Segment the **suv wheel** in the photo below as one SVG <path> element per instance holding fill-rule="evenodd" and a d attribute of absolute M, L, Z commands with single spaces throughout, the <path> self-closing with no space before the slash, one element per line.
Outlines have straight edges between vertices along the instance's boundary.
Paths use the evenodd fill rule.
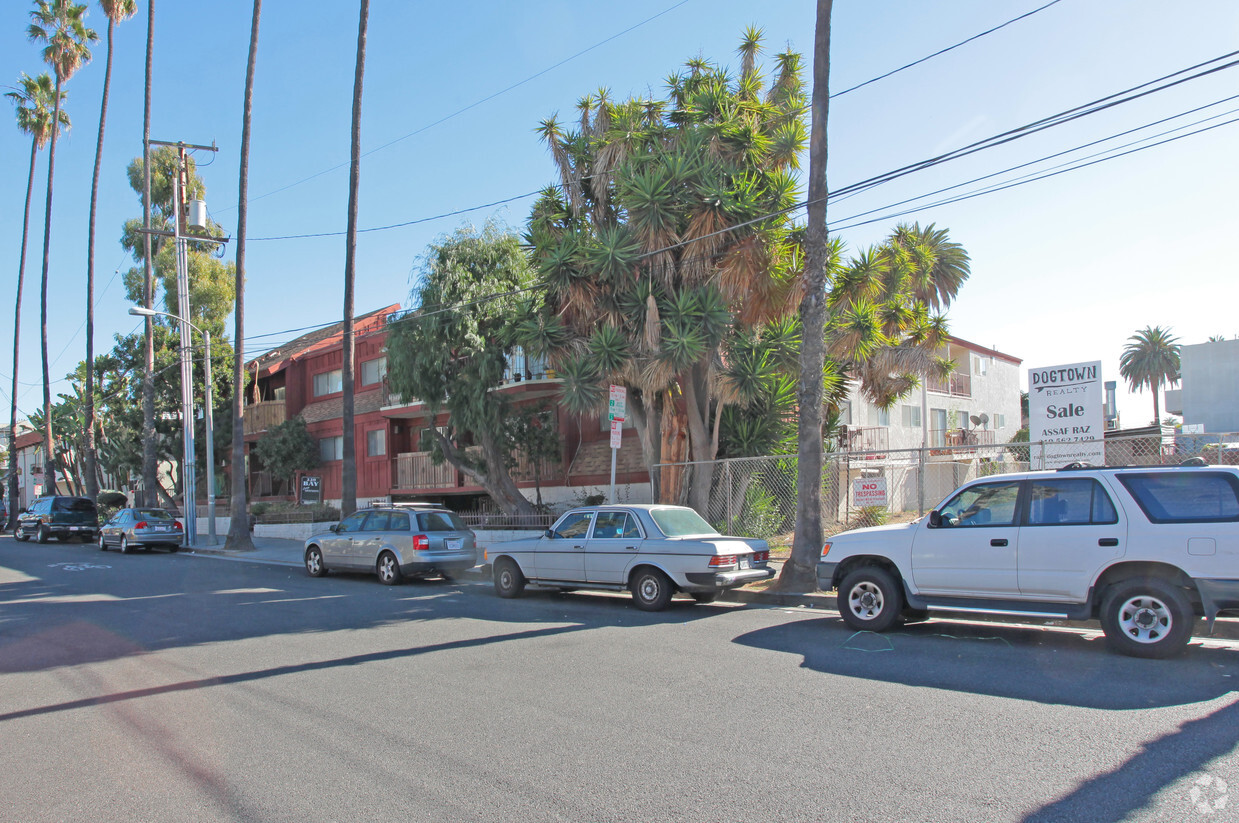
<path fill-rule="evenodd" d="M 1182 589 L 1161 578 L 1139 578 L 1119 582 L 1111 587 L 1102 603 L 1100 619 L 1107 639 L 1116 650 L 1128 655 L 1149 658 L 1163 658 L 1180 653 L 1186 646 L 1190 638 L 1193 620 L 1191 605 Z"/>
<path fill-rule="evenodd" d="M 50 540 L 50 533 L 45 525 L 40 524 L 37 529 L 36 538 L 36 543 L 45 544 Z"/>
<path fill-rule="evenodd" d="M 903 596 L 899 585 L 890 573 L 876 566 L 867 566 L 850 572 L 844 579 L 838 590 L 837 607 L 844 622 L 855 630 L 881 632 L 893 627 L 900 617 L 903 607 Z"/>
<path fill-rule="evenodd" d="M 21 542 L 25 542 L 29 540 L 29 534 L 24 532 L 20 524 L 18 524 L 14 531 L 14 535 L 15 539 Z"/>
<path fill-rule="evenodd" d="M 667 576 L 657 569 L 646 568 L 640 570 L 633 576 L 630 586 L 634 603 L 638 608 L 647 611 L 658 611 L 667 607 L 671 600 L 675 589 Z"/>

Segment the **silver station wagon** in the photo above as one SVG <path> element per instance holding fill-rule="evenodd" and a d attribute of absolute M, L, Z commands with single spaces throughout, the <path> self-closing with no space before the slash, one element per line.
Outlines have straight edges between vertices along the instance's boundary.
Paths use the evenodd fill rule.
<path fill-rule="evenodd" d="M 437 575 L 448 579 L 476 565 L 476 537 L 455 512 L 437 507 L 409 507 L 393 506 L 368 508 L 348 516 L 328 532 L 313 535 L 305 543 L 304 564 L 309 575 L 319 578 L 330 571 L 355 571 L 375 573 L 385 585 L 398 585 L 404 578 Z"/>
<path fill-rule="evenodd" d="M 774 570 L 768 567 L 769 552 L 766 541 L 722 536 L 691 508 L 666 505 L 631 505 L 576 508 L 565 513 L 551 528 L 538 538 L 495 544 L 483 556 L 492 563 L 495 590 L 500 597 L 516 597 L 528 583 L 562 589 L 630 590 L 636 607 L 652 612 L 666 607 L 676 592 L 689 593 L 698 603 L 710 603 L 721 591 L 774 576 Z"/>

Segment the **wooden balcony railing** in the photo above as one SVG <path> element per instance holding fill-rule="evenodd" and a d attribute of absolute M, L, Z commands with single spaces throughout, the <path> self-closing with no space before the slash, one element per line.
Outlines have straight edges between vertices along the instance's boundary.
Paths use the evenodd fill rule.
<path fill-rule="evenodd" d="M 458 486 L 458 472 L 452 465 L 446 462 L 436 465 L 432 459 L 430 452 L 398 453 L 393 464 L 392 488 L 401 490 L 454 488 Z"/>
<path fill-rule="evenodd" d="M 286 403 L 282 400 L 267 401 L 246 405 L 244 417 L 244 433 L 247 435 L 260 433 L 286 421 Z"/>

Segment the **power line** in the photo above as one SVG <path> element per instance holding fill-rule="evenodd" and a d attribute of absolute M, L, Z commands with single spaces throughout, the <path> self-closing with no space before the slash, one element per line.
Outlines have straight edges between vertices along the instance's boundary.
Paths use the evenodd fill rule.
<path fill-rule="evenodd" d="M 1018 16 L 1003 23 L 917 60 L 841 91 L 828 95 L 833 99 L 881 80 L 925 62 L 955 49 L 1033 15 L 1054 5 L 1061 0 L 1050 0 L 1052 1 L 1038 8 Z"/>

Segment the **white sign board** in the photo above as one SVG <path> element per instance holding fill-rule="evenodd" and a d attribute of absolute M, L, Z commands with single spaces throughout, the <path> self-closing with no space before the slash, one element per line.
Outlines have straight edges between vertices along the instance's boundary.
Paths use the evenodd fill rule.
<path fill-rule="evenodd" d="M 623 422 L 626 418 L 626 388 L 623 386 L 611 385 L 609 396 L 609 420 Z"/>
<path fill-rule="evenodd" d="M 1181 427 L 1181 434 L 1205 434 L 1205 428 L 1204 424 L 1183 424 Z"/>
<path fill-rule="evenodd" d="M 887 498 L 887 482 L 885 477 L 874 477 L 870 478 L 858 478 L 853 481 L 853 504 L 858 508 L 872 507 L 877 506 L 884 507 L 888 505 Z"/>
<path fill-rule="evenodd" d="M 1101 361 L 1093 361 L 1059 366 L 1029 369 L 1029 440 L 1034 443 L 1045 442 L 1044 452 L 1035 445 L 1030 450 L 1031 469 L 1055 469 L 1074 462 L 1084 462 L 1105 465 L 1103 410 L 1104 402 Z"/>
<path fill-rule="evenodd" d="M 615 419 L 610 422 L 610 446 L 613 450 L 621 448 L 622 438 L 623 424 L 622 420 Z"/>

